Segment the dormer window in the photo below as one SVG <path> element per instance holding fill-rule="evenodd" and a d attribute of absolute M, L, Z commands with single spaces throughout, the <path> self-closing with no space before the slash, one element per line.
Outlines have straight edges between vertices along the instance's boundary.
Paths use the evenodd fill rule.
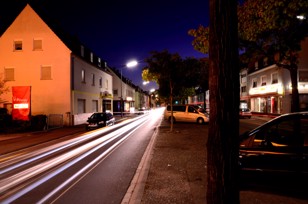
<path fill-rule="evenodd" d="M 98 66 L 101 67 L 101 60 L 102 59 L 98 58 Z"/>
<path fill-rule="evenodd" d="M 93 53 L 91 51 L 90 56 L 90 61 L 93 62 Z"/>
<path fill-rule="evenodd" d="M 84 57 L 84 46 L 81 45 L 81 56 Z"/>

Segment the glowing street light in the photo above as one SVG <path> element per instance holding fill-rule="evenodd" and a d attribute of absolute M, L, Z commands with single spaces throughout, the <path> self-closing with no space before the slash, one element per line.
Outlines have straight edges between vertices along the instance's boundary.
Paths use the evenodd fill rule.
<path fill-rule="evenodd" d="M 123 90 L 122 85 L 123 87 L 122 83 L 123 85 L 122 75 L 122 71 L 124 67 L 130 68 L 135 66 L 139 63 L 135 60 L 129 62 L 123 67 L 121 67 L 121 102 L 120 107 L 121 113 L 121 117 L 123 117 L 123 106 L 124 108 L 123 104 L 124 106 L 123 101 L 123 99 L 122 88 Z"/>

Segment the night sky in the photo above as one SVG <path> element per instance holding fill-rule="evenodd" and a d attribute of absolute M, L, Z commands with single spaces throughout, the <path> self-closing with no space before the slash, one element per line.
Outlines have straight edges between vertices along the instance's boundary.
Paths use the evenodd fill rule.
<path fill-rule="evenodd" d="M 191 44 L 194 37 L 188 36 L 188 30 L 197 28 L 200 24 L 207 27 L 209 20 L 209 4 L 208 0 L 185 0 L 181 1 L 175 0 L 129 0 L 131 1 L 117 0 L 108 1 L 104 0 L 77 0 L 73 1 L 65 0 L 35 0 L 43 6 L 47 13 L 59 22 L 63 29 L 76 36 L 97 55 L 107 62 L 110 67 L 121 68 L 129 61 L 134 59 L 140 62 L 139 65 L 131 69 L 123 68 L 123 75 L 133 81 L 135 85 L 142 85 L 141 70 L 145 65 L 142 61 L 149 56 L 151 51 L 161 51 L 165 49 L 172 53 L 179 53 L 183 58 L 188 57 L 194 57 L 199 58 L 205 55 L 195 50 Z M 14 3 L 22 1 L 23 0 L 2 0 L 0 7 L 0 23 L 7 15 L 11 15 Z M 152 83 L 144 87 L 144 91 L 152 88 L 156 88 Z"/>

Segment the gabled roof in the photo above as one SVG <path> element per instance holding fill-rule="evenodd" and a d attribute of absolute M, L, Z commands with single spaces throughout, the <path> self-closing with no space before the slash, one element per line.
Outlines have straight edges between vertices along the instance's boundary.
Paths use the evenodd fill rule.
<path fill-rule="evenodd" d="M 0 36 L 4 35 L 3 34 L 16 18 L 23 10 L 26 6 L 28 4 L 40 17 L 50 28 L 62 41 L 72 52 L 75 55 L 81 58 L 99 69 L 104 70 L 102 71 L 107 71 L 106 66 L 106 62 L 90 50 L 86 45 L 82 43 L 76 35 L 72 35 L 62 28 L 59 22 L 50 14 L 44 8 L 34 1 L 27 3 L 21 0 L 15 1 L 10 1 L 6 3 L 6 10 L 0 9 Z M 85 48 L 84 49 L 84 56 L 81 55 L 81 47 Z M 93 62 L 91 62 L 90 57 L 91 52 L 93 55 Z M 12 9 L 7 9 L 9 6 Z M 100 58 L 101 62 L 98 62 Z"/>

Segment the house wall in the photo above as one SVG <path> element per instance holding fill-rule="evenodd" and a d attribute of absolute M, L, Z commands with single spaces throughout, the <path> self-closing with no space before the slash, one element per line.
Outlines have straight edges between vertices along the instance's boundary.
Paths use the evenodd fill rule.
<path fill-rule="evenodd" d="M 28 4 L 7 30 L 3 34 L 0 39 L 0 73 L 4 74 L 4 68 L 14 68 L 14 81 L 9 81 L 5 84 L 10 87 L 15 86 L 31 86 L 31 111 L 32 115 L 43 114 L 62 114 L 64 115 L 71 110 L 70 101 L 70 51 L 64 44 L 45 23 L 41 19 Z M 51 79 L 47 80 L 41 80 L 41 66 L 51 66 Z M 42 50 L 33 50 L 33 40 L 38 39 L 42 40 Z M 21 40 L 22 42 L 22 50 L 14 51 L 14 41 Z M 12 92 L 10 92 L 1 96 L 2 98 L 10 103 L 12 102 Z M 64 121 L 64 123 L 68 123 L 68 121 Z"/>
<path fill-rule="evenodd" d="M 113 99 L 112 90 L 113 79 L 111 74 L 109 74 L 101 69 L 99 69 L 91 64 L 79 58 L 80 57 L 73 56 L 72 60 L 73 72 L 72 102 L 74 107 L 72 112 L 73 120 L 75 125 L 84 123 L 90 115 L 94 112 L 110 111 L 111 113 L 113 110 L 112 103 Z M 85 100 L 85 109 L 81 112 L 78 106 L 78 100 Z M 110 101 L 110 106 L 105 110 L 103 110 L 103 105 L 104 101 Z M 84 70 L 84 74 L 85 80 L 82 79 L 82 70 Z M 96 110 L 95 103 L 92 102 L 97 101 L 97 108 Z M 100 78 L 103 80 L 100 86 Z M 93 74 L 94 76 L 94 84 L 93 81 Z"/>

